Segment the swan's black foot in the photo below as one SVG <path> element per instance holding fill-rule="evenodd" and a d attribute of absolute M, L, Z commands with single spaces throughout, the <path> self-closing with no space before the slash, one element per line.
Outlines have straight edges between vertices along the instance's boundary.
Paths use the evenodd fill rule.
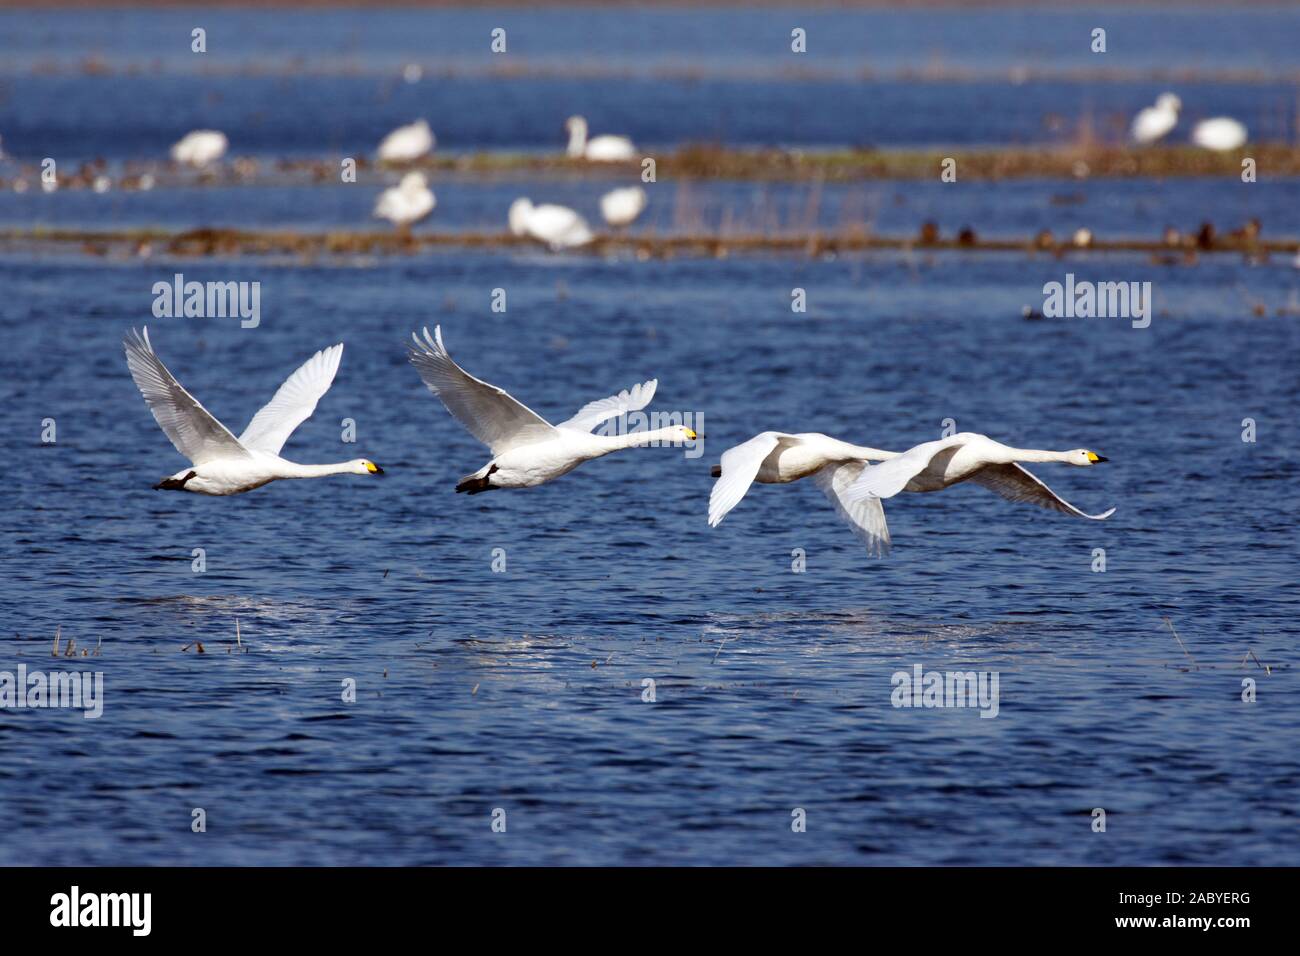
<path fill-rule="evenodd" d="M 495 464 L 489 468 L 487 473 L 481 477 L 475 476 L 469 476 L 460 480 L 455 489 L 457 493 L 465 492 L 471 495 L 495 489 L 489 482 L 490 475 L 499 470 Z"/>
<path fill-rule="evenodd" d="M 172 478 L 168 478 L 153 486 L 153 490 L 183 490 L 186 483 L 197 475 L 197 472 L 192 470 L 181 479 Z"/>

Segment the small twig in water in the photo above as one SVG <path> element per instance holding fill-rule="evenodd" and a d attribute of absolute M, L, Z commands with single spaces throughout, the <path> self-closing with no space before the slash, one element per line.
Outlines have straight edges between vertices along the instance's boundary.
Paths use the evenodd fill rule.
<path fill-rule="evenodd" d="M 1271 676 L 1271 668 L 1267 665 L 1263 664 L 1255 654 L 1252 648 L 1248 648 L 1246 656 L 1243 657 L 1242 665 L 1244 666 L 1247 659 L 1253 658 L 1258 666 L 1266 671 L 1266 675 Z"/>
<path fill-rule="evenodd" d="M 1195 661 L 1175 629 L 1170 618 L 1166 617 L 1163 619 L 1169 628 L 1183 650 L 1189 661 L 1191 661 L 1194 669 L 1199 669 L 1199 665 Z"/>
<path fill-rule="evenodd" d="M 52 656 L 57 657 L 59 656 L 59 649 L 61 630 L 61 626 L 56 628 L 56 634 L 54 640 L 52 652 Z"/>

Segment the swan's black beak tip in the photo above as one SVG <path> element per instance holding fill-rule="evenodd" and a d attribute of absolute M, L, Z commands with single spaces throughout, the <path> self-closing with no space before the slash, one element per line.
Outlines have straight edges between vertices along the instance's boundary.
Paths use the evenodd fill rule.
<path fill-rule="evenodd" d="M 368 462 L 366 465 L 367 470 L 374 475 L 385 475 L 384 469 L 372 462 Z"/>
<path fill-rule="evenodd" d="M 1102 463 L 1110 461 L 1107 457 L 1102 456 L 1097 456 L 1095 463 Z"/>

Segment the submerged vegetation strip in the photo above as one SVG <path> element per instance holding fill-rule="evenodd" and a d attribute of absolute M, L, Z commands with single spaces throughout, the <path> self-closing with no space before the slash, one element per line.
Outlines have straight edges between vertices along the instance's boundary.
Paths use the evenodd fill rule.
<path fill-rule="evenodd" d="M 486 151 L 457 153 L 441 151 L 409 163 L 386 165 L 362 156 L 289 158 L 239 156 L 196 172 L 167 161 L 131 160 L 115 166 L 100 158 L 60 170 L 58 188 L 135 191 L 182 186 L 208 186 L 340 184 L 344 168 L 354 168 L 360 179 L 379 179 L 408 169 L 468 181 L 512 179 L 624 180 L 653 173 L 656 182 L 713 179 L 743 181 L 846 183 L 882 180 L 985 181 L 1024 179 L 1073 179 L 1217 177 L 1240 179 L 1247 166 L 1258 180 L 1300 176 L 1300 146 L 1274 142 L 1247 145 L 1235 151 L 1216 152 L 1185 145 L 1135 147 L 1081 143 L 1016 147 L 787 149 L 775 148 L 735 148 L 701 143 L 663 152 L 647 150 L 641 159 L 624 162 L 595 162 L 570 158 L 559 152 Z M 35 191 L 42 188 L 42 169 L 29 163 L 0 174 L 0 190 Z"/>
<path fill-rule="evenodd" d="M 1092 235 L 1056 237 L 1046 230 L 1027 238 L 982 238 L 969 228 L 952 237 L 939 236 L 928 223 L 915 235 L 880 235 L 865 231 L 781 233 L 773 234 L 690 233 L 686 234 L 604 233 L 573 253 L 630 255 L 642 259 L 693 256 L 723 257 L 733 254 L 783 253 L 812 256 L 869 250 L 1003 252 L 1061 255 L 1088 252 L 1149 253 L 1155 262 L 1193 264 L 1201 254 L 1230 253 L 1262 260 L 1273 254 L 1290 255 L 1300 253 L 1300 237 L 1262 239 L 1254 222 L 1245 228 L 1220 236 L 1207 224 L 1197 233 L 1167 235 L 1154 241 L 1137 238 L 1096 239 Z M 97 257 L 140 258 L 162 255 L 179 257 L 412 255 L 424 250 L 449 249 L 497 250 L 533 246 L 532 240 L 505 232 L 428 232 L 251 230 L 206 228 L 179 232 L 157 229 L 94 230 L 34 228 L 0 228 L 0 251 L 72 250 Z"/>

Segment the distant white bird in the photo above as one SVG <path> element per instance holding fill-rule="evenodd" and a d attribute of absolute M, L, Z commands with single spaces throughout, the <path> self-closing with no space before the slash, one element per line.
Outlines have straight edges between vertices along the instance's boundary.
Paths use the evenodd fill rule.
<path fill-rule="evenodd" d="M 270 402 L 257 413 L 238 440 L 175 380 L 153 350 L 146 327 L 142 335 L 134 330 L 124 343 L 129 370 L 155 419 L 177 450 L 193 464 L 155 485 L 155 489 L 179 490 L 216 496 L 243 493 L 278 479 L 321 477 L 336 474 L 383 474 L 382 469 L 365 458 L 335 464 L 303 465 L 281 458 L 279 453 L 291 433 L 313 413 L 319 399 L 329 389 L 341 359 L 342 343 L 318 352 L 284 382 Z"/>
<path fill-rule="evenodd" d="M 1162 93 L 1157 98 L 1155 105 L 1140 110 L 1133 119 L 1131 127 L 1132 138 L 1141 145 L 1157 142 L 1173 130 L 1177 123 L 1182 104 L 1178 96 L 1172 93 Z"/>
<path fill-rule="evenodd" d="M 201 168 L 219 159 L 226 153 L 229 144 L 225 133 L 213 130 L 197 130 L 189 132 L 171 147 L 170 155 L 175 162 Z"/>
<path fill-rule="evenodd" d="M 624 161 L 635 159 L 637 155 L 632 141 L 627 137 L 606 134 L 587 140 L 588 126 L 584 117 L 575 115 L 566 120 L 565 127 L 569 134 L 567 154 L 570 158 L 601 162 Z"/>
<path fill-rule="evenodd" d="M 428 389 L 440 399 L 450 414 L 478 440 L 489 447 L 493 457 L 482 469 L 459 480 L 455 491 L 474 494 L 501 488 L 533 487 L 562 476 L 585 462 L 625 448 L 657 444 L 680 445 L 700 438 L 692 429 L 681 425 L 619 435 L 594 435 L 591 430 L 605 421 L 649 405 L 657 387 L 657 380 L 650 380 L 614 395 L 585 405 L 571 418 L 553 426 L 500 388 L 473 377 L 452 360 L 442 342 L 439 326 L 431 337 L 426 327 L 422 338 L 413 332 L 414 347 L 409 347 L 409 357 Z"/>
<path fill-rule="evenodd" d="M 509 228 L 514 235 L 530 237 L 548 245 L 553 251 L 581 246 L 589 243 L 595 238 L 586 220 L 575 211 L 567 207 L 553 204 L 534 205 L 529 199 L 522 197 L 513 202 L 508 211 Z"/>
<path fill-rule="evenodd" d="M 600 204 L 602 215 L 608 224 L 617 228 L 629 225 L 639 217 L 647 205 L 647 193 L 640 185 L 611 190 L 601 197 Z"/>
<path fill-rule="evenodd" d="M 1114 512 L 1114 507 L 1098 515 L 1086 514 L 1063 499 L 1017 462 L 1059 462 L 1085 467 L 1109 460 L 1084 448 L 1061 452 L 1010 447 L 976 433 L 960 433 L 950 437 L 920 444 L 879 464 L 863 468 L 859 477 L 843 494 L 843 499 L 853 505 L 890 497 L 902 492 L 930 492 L 942 490 L 964 481 L 972 481 L 1013 502 L 1025 502 L 1093 520 L 1104 520 Z"/>
<path fill-rule="evenodd" d="M 378 148 L 378 157 L 380 161 L 394 163 L 411 162 L 429 153 L 435 147 L 435 138 L 427 121 L 422 119 L 411 124 L 397 128 L 388 134 L 381 142 Z"/>
<path fill-rule="evenodd" d="M 715 466 L 711 474 L 718 479 L 711 490 L 708 523 L 715 528 L 744 496 L 752 483 L 787 483 L 811 476 L 872 553 L 882 555 L 889 551 L 890 541 L 882 506 L 877 498 L 851 502 L 845 501 L 844 492 L 859 476 L 868 461 L 885 461 L 898 453 L 853 445 L 819 433 L 788 434 L 768 431 L 724 452 L 719 466 Z"/>
<path fill-rule="evenodd" d="M 1245 126 L 1236 120 L 1226 117 L 1216 117 L 1199 122 L 1193 129 L 1191 136 L 1193 142 L 1204 148 L 1216 151 L 1228 151 L 1237 149 L 1246 143 L 1248 134 Z"/>
<path fill-rule="evenodd" d="M 417 171 L 411 171 L 403 176 L 398 186 L 388 188 L 381 193 L 375 205 L 373 215 L 390 221 L 400 228 L 404 228 L 428 216 L 436 206 L 436 197 L 428 187 L 424 175 Z"/>

